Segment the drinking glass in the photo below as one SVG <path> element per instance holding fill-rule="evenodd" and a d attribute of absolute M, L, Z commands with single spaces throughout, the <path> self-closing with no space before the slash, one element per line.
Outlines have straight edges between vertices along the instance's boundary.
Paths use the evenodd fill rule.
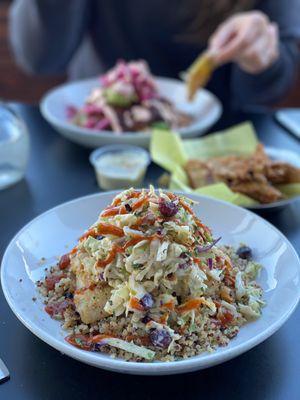
<path fill-rule="evenodd" d="M 27 163 L 29 154 L 29 136 L 25 124 L 10 106 L 0 103 L 0 190 L 12 185 L 22 179 L 25 173 Z"/>

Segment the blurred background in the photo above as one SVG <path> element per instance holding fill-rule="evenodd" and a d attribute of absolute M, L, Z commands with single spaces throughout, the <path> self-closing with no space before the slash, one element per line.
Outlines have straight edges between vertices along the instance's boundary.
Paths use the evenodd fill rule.
<path fill-rule="evenodd" d="M 8 37 L 8 17 L 9 7 L 12 1 L 8 0 L 0 0 L 0 99 L 18 101 L 28 103 L 37 103 L 41 97 L 47 90 L 60 83 L 66 81 L 66 76 L 62 75 L 53 77 L 30 76 L 23 72 L 16 64 L 13 56 L 11 52 Z"/>
<path fill-rule="evenodd" d="M 7 100 L 18 101 L 26 103 L 37 103 L 43 94 L 48 90 L 56 85 L 65 81 L 66 79 L 66 75 L 51 76 L 31 76 L 23 72 L 16 64 L 13 56 L 11 52 L 8 37 L 8 17 L 9 7 L 12 1 L 8 0 L 0 0 L 0 98 Z M 300 107 L 300 70 L 297 83 L 286 97 L 284 101 L 277 105 L 279 107 Z"/>

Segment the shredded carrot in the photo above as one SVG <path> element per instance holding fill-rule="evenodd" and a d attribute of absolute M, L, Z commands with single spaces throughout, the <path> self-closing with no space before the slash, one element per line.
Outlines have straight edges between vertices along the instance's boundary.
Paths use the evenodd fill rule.
<path fill-rule="evenodd" d="M 217 309 L 221 307 L 221 303 L 219 301 L 215 300 L 213 302 L 217 308 Z"/>
<path fill-rule="evenodd" d="M 166 308 L 170 310 L 171 311 L 173 311 L 175 309 L 175 305 L 173 301 L 171 300 L 167 302 L 163 304 L 162 304 L 161 308 Z"/>
<path fill-rule="evenodd" d="M 227 286 L 234 287 L 235 285 L 235 277 L 230 275 L 227 273 L 226 274 L 225 272 L 224 281 Z"/>
<path fill-rule="evenodd" d="M 98 260 L 96 266 L 100 268 L 104 268 L 104 267 L 112 262 L 115 258 L 117 253 L 120 252 L 120 254 L 123 250 L 119 247 L 117 245 L 113 245 L 111 252 L 108 255 L 105 260 Z"/>
<path fill-rule="evenodd" d="M 225 267 L 227 270 L 228 271 L 232 270 L 232 266 L 230 262 L 226 259 L 225 260 Z"/>
<path fill-rule="evenodd" d="M 104 339 L 108 338 L 112 338 L 117 336 L 110 334 L 98 334 L 96 335 L 95 335 L 89 338 L 88 341 L 90 343 L 97 343 Z"/>
<path fill-rule="evenodd" d="M 220 296 L 221 298 L 229 303 L 232 303 L 233 301 L 233 299 L 230 293 L 230 289 L 227 287 L 223 287 L 225 286 L 221 287 L 220 292 Z"/>
<path fill-rule="evenodd" d="M 98 260 L 96 265 L 100 268 L 104 268 L 104 267 L 112 262 L 118 253 L 123 253 L 128 247 L 133 246 L 141 241 L 145 240 L 149 240 L 150 241 L 156 238 L 158 238 L 156 234 L 152 236 L 144 237 L 140 236 L 133 238 L 128 241 L 121 247 L 117 246 L 118 245 L 113 245 L 112 249 L 105 260 Z"/>
<path fill-rule="evenodd" d="M 140 191 L 134 191 L 126 198 L 130 199 L 132 198 L 136 198 L 140 197 L 140 196 L 142 192 Z"/>
<path fill-rule="evenodd" d="M 122 247 L 125 251 L 125 249 L 138 243 L 145 240 L 151 241 L 155 239 L 160 239 L 160 237 L 158 235 L 154 234 L 155 235 L 147 236 L 137 236 L 132 238 L 132 239 L 125 243 L 126 244 Z"/>
<path fill-rule="evenodd" d="M 140 223 L 139 225 L 140 220 L 138 219 L 136 224 L 131 226 L 130 228 L 134 230 L 138 230 L 137 231 L 139 230 Z M 139 231 L 142 235 L 144 233 L 141 231 Z"/>
<path fill-rule="evenodd" d="M 82 235 L 79 239 L 79 241 L 82 241 L 90 236 L 94 237 L 97 236 L 97 232 L 96 232 L 95 228 L 91 228 L 93 229 L 90 229 Z"/>
<path fill-rule="evenodd" d="M 114 215 L 126 214 L 127 212 L 126 208 L 123 206 L 119 207 L 112 207 L 108 208 L 102 212 L 100 216 L 103 217 L 116 216 Z"/>
<path fill-rule="evenodd" d="M 209 228 L 201 222 L 192 209 L 184 200 L 180 199 L 179 200 L 180 205 L 186 210 L 184 211 L 186 211 L 193 216 L 195 222 L 197 226 L 202 228 L 206 231 L 210 232 Z"/>
<path fill-rule="evenodd" d="M 76 294 L 81 294 L 88 290 L 93 290 L 96 286 L 95 282 L 94 284 L 93 282 L 92 284 L 86 287 L 81 288 L 76 290 L 75 293 Z"/>
<path fill-rule="evenodd" d="M 101 235 L 109 234 L 120 237 L 124 236 L 124 234 L 123 229 L 110 224 L 104 223 L 99 223 L 97 227 L 97 234 L 103 234 Z"/>
<path fill-rule="evenodd" d="M 121 215 L 126 214 L 127 214 L 128 211 L 127 210 L 125 206 L 126 205 L 121 205 L 119 209 L 119 214 L 123 214 Z"/>
<path fill-rule="evenodd" d="M 75 246 L 70 252 L 69 254 L 72 255 L 76 253 L 78 249 L 77 250 L 77 246 Z"/>
<path fill-rule="evenodd" d="M 170 192 L 168 192 L 166 193 L 170 200 L 174 200 L 178 198 L 177 196 Z"/>
<path fill-rule="evenodd" d="M 197 257 L 193 257 L 193 261 L 199 266 L 200 266 L 202 262 L 200 258 Z"/>
<path fill-rule="evenodd" d="M 169 312 L 166 312 L 166 313 L 162 315 L 159 319 L 159 323 L 165 325 L 166 325 L 169 317 Z"/>
<path fill-rule="evenodd" d="M 72 345 L 79 348 L 86 350 L 92 350 L 93 348 L 93 344 L 98 343 L 107 338 L 112 338 L 117 336 L 110 334 L 100 334 L 92 336 L 80 334 L 73 334 L 68 336 L 67 336 L 65 340 Z"/>
<path fill-rule="evenodd" d="M 177 307 L 177 311 L 180 313 L 184 313 L 198 308 L 202 303 L 203 305 L 203 299 L 199 298 L 195 298 L 189 300 L 183 304 Z"/>
<path fill-rule="evenodd" d="M 186 326 L 184 325 L 178 328 L 178 333 L 182 335 L 184 334 L 186 330 Z"/>
<path fill-rule="evenodd" d="M 124 250 L 128 248 L 129 247 L 133 246 L 138 243 L 144 240 L 146 240 L 149 238 L 143 237 L 139 236 L 141 237 L 135 237 L 125 243 L 126 244 L 122 247 Z"/>
<path fill-rule="evenodd" d="M 139 208 L 148 202 L 148 196 L 143 196 L 145 197 L 142 197 L 133 203 L 132 206 L 131 205 L 133 211 L 137 210 Z"/>
<path fill-rule="evenodd" d="M 121 204 L 121 199 L 119 198 L 118 198 L 114 199 L 114 201 L 112 202 L 112 206 L 117 206 Z"/>
<path fill-rule="evenodd" d="M 133 309 L 135 309 L 139 311 L 144 311 L 144 307 L 140 304 L 139 300 L 135 297 L 131 297 L 129 303 L 129 307 Z"/>

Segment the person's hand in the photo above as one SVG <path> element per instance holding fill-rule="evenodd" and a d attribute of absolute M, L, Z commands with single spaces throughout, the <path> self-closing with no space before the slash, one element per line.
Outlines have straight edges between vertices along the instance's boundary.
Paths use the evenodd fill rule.
<path fill-rule="evenodd" d="M 210 39 L 209 44 L 208 51 L 212 54 L 217 65 L 220 65 L 229 62 L 236 62 L 244 71 L 254 74 L 260 73 L 269 67 L 275 62 L 279 55 L 278 44 L 279 44 L 277 24 L 271 23 L 266 15 L 259 11 L 250 11 L 237 14 L 231 17 L 220 25 Z"/>

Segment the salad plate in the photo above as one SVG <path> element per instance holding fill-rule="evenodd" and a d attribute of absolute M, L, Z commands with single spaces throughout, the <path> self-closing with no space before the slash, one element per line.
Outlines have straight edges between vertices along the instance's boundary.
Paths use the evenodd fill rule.
<path fill-rule="evenodd" d="M 90 148 L 95 148 L 107 144 L 128 144 L 148 147 L 150 142 L 151 132 L 144 131 L 140 132 L 124 132 L 118 134 L 105 130 L 93 130 L 85 127 L 74 125 L 67 117 L 66 108 L 71 105 L 78 108 L 83 105 L 85 100 L 94 88 L 99 86 L 99 78 L 93 78 L 64 84 L 48 92 L 41 101 L 40 106 L 41 113 L 54 129 L 71 141 Z M 194 101 L 190 103 L 186 101 L 186 90 L 185 83 L 174 79 L 160 77 L 156 77 L 155 82 L 159 92 L 163 97 L 172 102 L 177 109 L 182 112 L 191 115 L 193 121 L 188 125 L 177 130 L 182 137 L 195 137 L 205 133 L 211 127 L 215 124 L 222 114 L 222 106 L 219 100 L 210 92 L 205 89 L 198 90 L 196 95 Z"/>
<path fill-rule="evenodd" d="M 300 264 L 298 256 L 289 241 L 273 226 L 258 216 L 247 210 L 221 201 L 193 194 L 188 197 L 198 202 L 194 207 L 195 214 L 212 229 L 214 237 L 222 236 L 221 243 L 236 247 L 245 242 L 251 249 L 255 261 L 263 266 L 257 281 L 263 290 L 263 299 L 266 304 L 263 308 L 261 318 L 243 326 L 237 336 L 232 339 L 226 347 L 219 347 L 216 351 L 204 353 L 181 360 L 168 362 L 158 361 L 144 363 L 124 360 L 119 358 L 113 358 L 105 354 L 86 351 L 73 346 L 65 340 L 66 333 L 62 329 L 59 322 L 52 319 L 45 313 L 43 302 L 37 291 L 36 282 L 45 277 L 45 269 L 56 264 L 59 256 L 68 252 L 73 248 L 82 234 L 97 218 L 99 214 L 115 197 L 116 192 L 107 192 L 83 197 L 60 205 L 39 216 L 28 224 L 13 238 L 4 255 L 1 268 L 1 282 L 5 297 L 12 310 L 22 323 L 38 337 L 56 349 L 73 358 L 93 366 L 123 373 L 150 375 L 175 374 L 193 371 L 209 367 L 221 363 L 239 355 L 259 344 L 277 331 L 290 316 L 298 304 L 300 293 Z"/>

